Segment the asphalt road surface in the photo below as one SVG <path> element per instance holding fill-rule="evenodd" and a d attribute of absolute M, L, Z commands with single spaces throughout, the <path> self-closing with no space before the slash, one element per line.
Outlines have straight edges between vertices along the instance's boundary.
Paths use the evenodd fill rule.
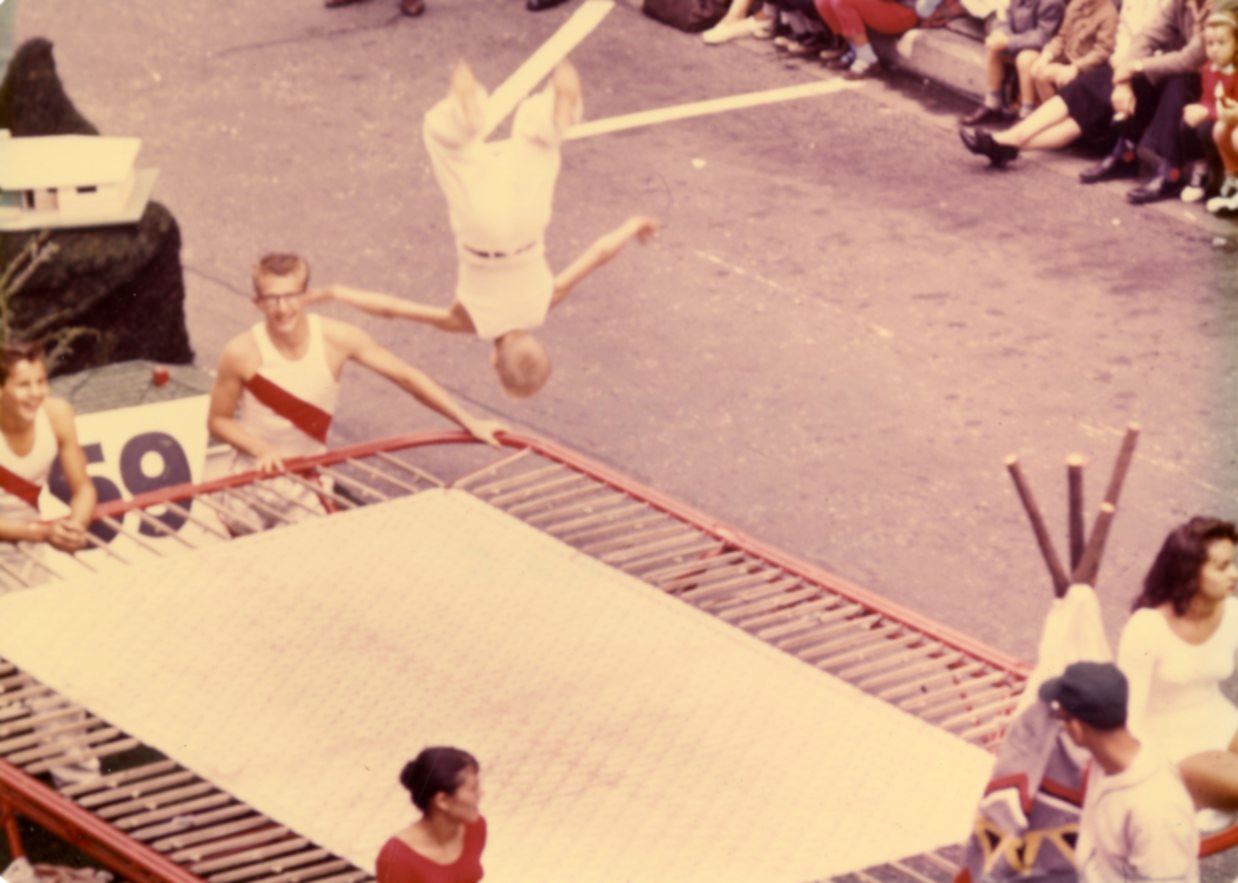
<path fill-rule="evenodd" d="M 567 144 L 547 249 L 556 268 L 630 213 L 652 213 L 666 222 L 655 244 L 632 247 L 578 290 L 543 330 L 556 373 L 538 398 L 517 404 L 498 390 L 482 343 L 409 325 L 359 320 L 389 346 L 443 382 L 461 399 L 607 462 L 744 530 L 1010 653 L 1030 657 L 1049 598 L 1049 582 L 1002 461 L 1017 451 L 1064 553 L 1066 454 L 1088 454 L 1088 510 L 1096 506 L 1127 422 L 1144 426 L 1106 554 L 1099 590 L 1113 636 L 1166 530 L 1197 511 L 1238 517 L 1238 303 L 1236 227 L 1179 204 L 1131 208 L 1120 184 L 1080 187 L 1074 176 L 1087 160 L 1079 154 L 1030 159 L 998 173 L 962 150 L 953 128 L 965 105 L 909 79 L 892 78 L 849 91 L 586 139 Z M 462 57 L 493 88 L 569 15 L 575 4 L 534 16 L 517 0 L 432 0 L 422 19 L 402 19 L 391 0 L 326 11 L 317 0 L 92 3 L 79 0 L 20 0 L 18 34 L 49 36 L 69 95 L 105 133 L 142 136 L 141 162 L 162 169 L 156 193 L 183 225 L 191 336 L 202 365 L 213 365 L 224 342 L 256 318 L 246 298 L 249 265 L 265 250 L 297 249 L 312 261 L 315 283 L 345 282 L 445 304 L 454 289 L 454 258 L 445 209 L 420 141 L 420 115 L 444 92 L 451 64 Z M 621 4 L 576 51 L 589 119 L 831 77 L 816 64 L 786 61 L 757 40 L 711 49 Z M 380 381 L 350 374 L 334 441 L 357 441 L 440 424 Z"/>

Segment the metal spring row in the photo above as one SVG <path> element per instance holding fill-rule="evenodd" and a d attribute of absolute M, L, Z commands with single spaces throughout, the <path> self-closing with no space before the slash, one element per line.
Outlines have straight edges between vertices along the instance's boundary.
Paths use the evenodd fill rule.
<path fill-rule="evenodd" d="M 51 775 L 59 793 L 210 883 L 366 883 L 372 876 L 255 810 L 169 759 L 126 767 L 120 756 L 144 745 L 0 659 L 0 756 L 33 776 Z M 311 485 L 343 510 L 362 502 L 379 502 L 442 485 L 441 481 L 394 456 L 382 453 L 317 470 L 335 481 L 335 492 Z M 194 499 L 217 513 L 227 509 L 235 519 L 236 509 L 225 505 L 231 495 L 285 524 L 291 519 L 263 503 L 263 494 L 284 497 L 277 482 L 257 482 L 260 492 L 244 487 Z M 95 569 L 79 557 L 58 556 L 53 565 L 33 555 L 34 568 L 4 569 L 8 580 L 25 583 L 28 573 L 38 582 L 71 574 L 72 562 L 89 571 Z M 166 553 L 120 519 L 103 518 L 106 525 L 130 538 L 142 552 L 162 558 Z M 217 539 L 226 540 L 228 535 L 180 504 L 163 504 Z M 138 509 L 138 520 L 192 548 L 195 544 L 167 528 L 159 519 Z M 90 774 L 90 766 L 114 757 L 124 769 L 104 775 Z M 93 536 L 92 543 L 114 559 L 129 562 Z M 310 483 L 293 475 L 295 482 Z"/>
<path fill-rule="evenodd" d="M 999 742 L 1022 685 L 1022 680 L 750 553 L 578 470 L 525 449 L 465 477 L 453 485 L 598 559 L 727 622 L 926 721 L 986 748 Z M 59 789 L 84 807 L 212 883 L 313 881 L 317 883 L 359 883 L 372 878 L 167 759 Z M 141 745 L 8 665 L 13 681 L 0 678 L 0 715 L 28 689 L 62 705 L 39 710 L 77 722 L 52 729 L 27 725 L 19 746 L 36 754 L 26 763 L 9 756 L 8 724 L 0 724 L 0 755 L 35 774 L 51 771 L 67 747 L 103 758 Z M 392 455 L 383 452 L 317 469 L 336 483 L 333 492 L 291 475 L 343 509 L 411 494 L 443 482 Z M 948 849 L 869 869 L 841 879 L 862 882 L 951 880 L 958 868 Z M 263 493 L 283 497 L 276 482 L 262 482 L 195 499 L 214 511 L 235 513 L 224 498 L 231 495 L 282 524 L 292 519 L 263 503 Z M 104 522 L 155 556 L 165 554 L 116 518 Z M 177 504 L 164 504 L 220 539 L 228 536 Z M 139 521 L 192 546 L 148 513 L 138 511 Z M 61 739 L 76 732 L 83 736 L 75 742 Z"/>
<path fill-rule="evenodd" d="M 7 662 L 0 662 L 0 757 L 33 776 L 52 776 L 60 793 L 137 840 L 212 883 L 300 883 L 359 883 L 373 878 L 243 804 L 172 761 L 164 759 L 100 776 L 90 767 L 142 747 L 142 743 L 65 698 Z"/>
<path fill-rule="evenodd" d="M 742 629 L 796 657 L 965 740 L 987 748 L 999 742 L 1022 689 L 1023 679 L 949 646 L 902 623 L 758 557 L 575 469 L 524 450 L 460 480 L 455 485 L 583 552 Z"/>

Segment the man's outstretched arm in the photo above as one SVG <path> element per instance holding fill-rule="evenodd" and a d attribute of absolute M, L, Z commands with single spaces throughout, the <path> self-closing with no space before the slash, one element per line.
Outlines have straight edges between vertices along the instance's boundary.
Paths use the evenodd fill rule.
<path fill-rule="evenodd" d="M 333 285 L 324 290 L 313 293 L 309 302 L 333 301 L 345 304 L 366 313 L 382 318 L 401 318 L 429 325 L 443 331 L 462 333 L 471 333 L 475 331 L 473 324 L 466 310 L 456 301 L 449 307 L 443 308 L 405 300 L 385 293 L 373 292 L 342 285 Z"/>
<path fill-rule="evenodd" d="M 332 323 L 330 333 L 333 343 L 341 347 L 346 357 L 353 360 L 395 383 L 427 407 L 458 425 L 475 438 L 493 446 L 499 446 L 497 433 L 508 430 L 506 426 L 498 421 L 479 418 L 462 409 L 443 388 L 429 376 L 405 362 L 380 345 L 361 329 L 339 323 Z"/>
<path fill-rule="evenodd" d="M 634 216 L 615 229 L 599 238 L 556 277 L 550 307 L 554 307 L 567 297 L 575 286 L 592 272 L 615 257 L 631 239 L 635 238 L 642 244 L 648 242 L 660 228 L 660 222 L 650 217 Z"/>

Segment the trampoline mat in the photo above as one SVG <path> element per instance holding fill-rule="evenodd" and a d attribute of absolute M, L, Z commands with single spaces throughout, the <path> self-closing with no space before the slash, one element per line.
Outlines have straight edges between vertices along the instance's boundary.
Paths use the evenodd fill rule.
<path fill-rule="evenodd" d="M 460 491 L 436 490 L 149 563 L 0 597 L 0 653 L 49 685 L 291 828 L 368 870 L 384 840 L 415 816 L 396 779 L 402 764 L 426 744 L 450 744 L 471 750 L 480 761 L 490 839 L 484 858 L 488 881 L 554 881 L 783 881 L 801 883 L 962 840 L 993 759 L 984 751 L 911 717 L 579 552 Z"/>

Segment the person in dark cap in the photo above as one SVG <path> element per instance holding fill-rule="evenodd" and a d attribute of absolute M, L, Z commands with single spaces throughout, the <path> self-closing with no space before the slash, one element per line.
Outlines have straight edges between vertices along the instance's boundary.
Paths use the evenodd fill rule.
<path fill-rule="evenodd" d="M 1198 883 L 1198 839 L 1192 802 L 1176 770 L 1157 747 L 1139 742 L 1126 727 L 1128 683 L 1121 671 L 1112 663 L 1078 662 L 1067 667 L 1062 675 L 1042 683 L 1038 697 L 1049 705 L 1071 740 L 1090 754 L 1093 760 L 1082 811 L 1076 857 L 1079 879 L 1085 883 L 1133 880 Z"/>

